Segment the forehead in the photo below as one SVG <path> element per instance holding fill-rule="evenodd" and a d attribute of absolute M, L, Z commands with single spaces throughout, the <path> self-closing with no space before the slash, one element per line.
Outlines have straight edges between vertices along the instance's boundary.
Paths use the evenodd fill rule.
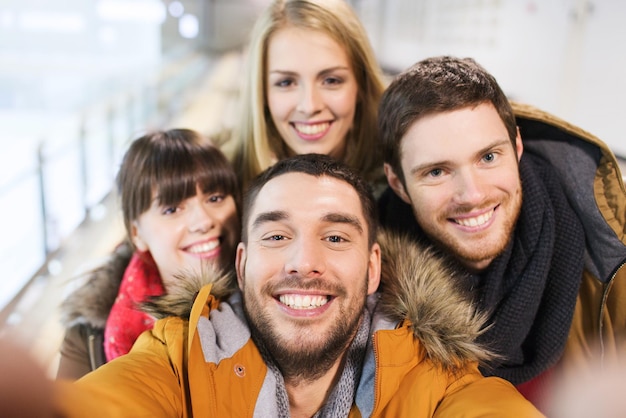
<path fill-rule="evenodd" d="M 302 173 L 287 173 L 279 176 L 269 181 L 261 188 L 253 205 L 250 210 L 249 222 L 253 222 L 259 214 L 270 212 L 283 212 L 287 214 L 289 219 L 298 222 L 304 222 L 317 221 L 326 215 L 339 212 L 349 214 L 358 218 L 362 225 L 366 225 L 359 196 L 353 187 L 346 182 L 332 177 L 325 176 L 317 177 Z"/>
<path fill-rule="evenodd" d="M 492 103 L 483 103 L 476 106 L 462 108 L 457 110 L 436 113 L 427 115 L 415 121 L 406 132 L 401 141 L 401 149 L 402 161 L 442 161 L 472 154 L 497 140 L 508 139 L 508 131 Z"/>
<path fill-rule="evenodd" d="M 274 32 L 269 39 L 267 60 L 269 71 L 276 70 L 292 71 L 300 69 L 310 69 L 316 71 L 331 67 L 342 66 L 348 66 L 349 62 L 345 48 L 327 34 L 321 31 L 291 26 L 287 26 Z"/>

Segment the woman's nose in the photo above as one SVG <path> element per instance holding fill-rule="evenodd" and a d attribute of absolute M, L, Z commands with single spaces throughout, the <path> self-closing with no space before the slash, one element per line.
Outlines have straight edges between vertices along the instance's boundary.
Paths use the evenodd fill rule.
<path fill-rule="evenodd" d="M 215 220 L 210 210 L 204 206 L 201 202 L 198 202 L 190 207 L 188 223 L 189 231 L 192 232 L 205 233 L 212 229 L 215 225 Z"/>
<path fill-rule="evenodd" d="M 303 86 L 302 85 L 300 98 L 297 110 L 309 116 L 313 115 L 319 112 L 323 106 L 322 103 L 321 96 L 317 89 L 314 85 L 307 85 Z"/>

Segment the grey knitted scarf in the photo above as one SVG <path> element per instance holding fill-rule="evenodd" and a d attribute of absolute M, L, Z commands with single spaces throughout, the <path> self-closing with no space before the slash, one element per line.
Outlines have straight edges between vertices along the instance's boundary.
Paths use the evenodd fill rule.
<path fill-rule="evenodd" d="M 360 378 L 369 332 L 371 319 L 368 311 L 364 309 L 358 330 L 347 351 L 345 365 L 340 378 L 323 407 L 315 414 L 312 418 L 334 418 L 347 417 L 353 405 L 356 391 Z M 290 418 L 289 402 L 282 374 L 263 345 L 257 342 L 259 350 L 268 368 L 275 377 L 277 386 L 276 390 L 277 396 L 276 400 L 280 418 Z"/>

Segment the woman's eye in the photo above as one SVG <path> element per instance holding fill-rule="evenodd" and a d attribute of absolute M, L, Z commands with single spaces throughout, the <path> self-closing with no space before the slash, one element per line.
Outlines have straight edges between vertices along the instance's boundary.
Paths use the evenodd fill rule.
<path fill-rule="evenodd" d="M 288 87 L 294 84 L 294 81 L 291 79 L 282 79 L 284 80 L 280 80 L 273 84 L 276 86 L 279 87 Z"/>
<path fill-rule="evenodd" d="M 163 208 L 162 213 L 162 214 L 167 215 L 175 213 L 177 211 L 177 207 L 173 206 L 169 207 L 167 207 Z"/>
<path fill-rule="evenodd" d="M 214 194 L 216 195 L 211 195 L 208 200 L 210 202 L 215 203 L 220 202 L 224 200 L 225 196 L 220 194 Z"/>
<path fill-rule="evenodd" d="M 324 80 L 325 84 L 336 85 L 342 84 L 343 83 L 343 79 L 336 77 L 329 77 Z"/>

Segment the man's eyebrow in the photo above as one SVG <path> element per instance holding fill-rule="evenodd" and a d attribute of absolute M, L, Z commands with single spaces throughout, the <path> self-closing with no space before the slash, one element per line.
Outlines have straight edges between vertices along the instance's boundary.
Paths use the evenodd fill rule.
<path fill-rule="evenodd" d="M 449 161 L 445 160 L 440 160 L 442 161 L 435 161 L 417 165 L 411 168 L 409 172 L 411 175 L 415 175 L 427 169 L 431 169 L 437 167 L 445 166 L 449 165 Z"/>
<path fill-rule="evenodd" d="M 333 212 L 325 215 L 322 218 L 323 221 L 331 223 L 339 223 L 348 224 L 352 226 L 357 229 L 359 233 L 363 233 L 363 226 L 358 218 L 358 217 L 349 214 L 337 212 Z"/>
<path fill-rule="evenodd" d="M 450 160 L 442 160 L 440 161 L 433 161 L 418 165 L 412 167 L 409 172 L 412 176 L 426 169 L 434 168 L 444 166 L 450 165 Z M 512 142 L 507 138 L 505 139 L 499 139 L 494 141 L 476 152 L 474 156 L 479 157 L 489 152 L 498 147 L 505 146 Z"/>
<path fill-rule="evenodd" d="M 257 228 L 259 226 L 267 222 L 273 222 L 288 219 L 288 214 L 283 211 L 271 211 L 269 212 L 264 212 L 259 214 L 254 220 L 251 226 L 251 229 Z"/>
<path fill-rule="evenodd" d="M 495 149 L 496 148 L 506 146 L 511 146 L 511 140 L 508 138 L 503 138 L 505 139 L 496 140 L 491 143 L 483 148 L 476 153 L 476 156 L 481 156 Z M 515 147 L 513 147 L 514 151 Z"/>

